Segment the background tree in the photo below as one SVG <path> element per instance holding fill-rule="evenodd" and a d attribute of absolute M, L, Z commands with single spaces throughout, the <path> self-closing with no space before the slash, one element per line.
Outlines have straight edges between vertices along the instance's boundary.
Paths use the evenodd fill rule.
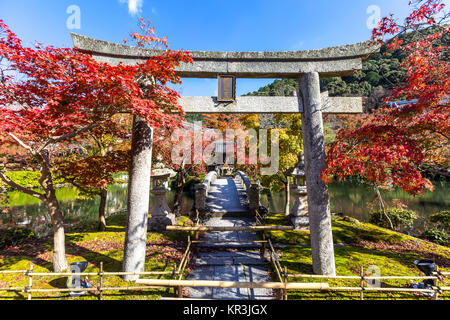
<path fill-rule="evenodd" d="M 194 162 L 193 156 L 194 152 L 194 148 L 193 139 L 194 139 L 193 124 L 185 122 L 182 129 L 186 133 L 182 138 L 190 140 L 189 149 L 189 155 L 185 154 L 181 163 L 174 162 L 172 158 L 172 151 L 178 141 L 172 141 L 171 135 L 173 131 L 163 130 L 157 130 L 154 134 L 154 142 L 153 147 L 155 155 L 161 155 L 163 158 L 163 164 L 176 172 L 175 181 L 175 193 L 174 198 L 173 211 L 176 215 L 180 215 L 183 205 L 183 192 L 190 177 L 195 177 L 204 174 L 206 171 L 206 167 L 204 161 L 200 164 Z M 203 141 L 201 150 L 203 151 L 208 141 Z"/>
<path fill-rule="evenodd" d="M 301 114 L 275 114 L 274 119 L 279 125 L 279 169 L 277 174 L 273 175 L 262 175 L 260 178 L 262 185 L 272 190 L 284 190 L 285 196 L 285 205 L 284 212 L 288 216 L 290 212 L 290 180 L 291 173 L 298 160 L 298 155 L 302 152 L 303 148 L 301 117 Z"/>

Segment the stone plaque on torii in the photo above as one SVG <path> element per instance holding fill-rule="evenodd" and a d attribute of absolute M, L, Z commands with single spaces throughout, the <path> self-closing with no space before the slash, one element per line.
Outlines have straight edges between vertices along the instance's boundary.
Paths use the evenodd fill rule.
<path fill-rule="evenodd" d="M 216 78 L 220 75 L 227 75 L 239 78 L 299 78 L 299 94 L 293 97 L 277 97 L 247 96 L 237 97 L 232 101 L 218 101 L 217 97 L 182 97 L 179 102 L 186 113 L 302 113 L 302 124 L 310 232 L 313 266 L 313 271 L 318 274 L 335 275 L 335 266 L 328 187 L 321 179 L 320 174 L 325 167 L 325 154 L 322 113 L 362 113 L 362 97 L 329 97 L 327 93 L 320 93 L 320 77 L 347 76 L 362 68 L 362 62 L 379 50 L 379 46 L 366 42 L 354 44 L 316 50 L 269 52 L 234 52 L 192 51 L 193 63 L 183 63 L 175 70 L 179 76 L 187 78 Z M 145 234 L 147 226 L 149 188 L 142 186 L 149 185 L 151 162 L 152 129 L 148 127 L 142 119 L 135 117 L 133 127 L 132 146 L 140 146 L 138 154 L 132 153 L 132 165 L 130 172 L 127 225 L 135 234 L 127 233 L 125 247 L 134 252 L 124 257 L 124 271 L 142 271 L 145 259 Z M 159 55 L 161 51 L 140 48 L 117 44 L 72 34 L 74 46 L 82 51 L 90 54 L 98 61 L 116 65 L 120 62 L 127 65 L 143 62 L 149 57 Z"/>

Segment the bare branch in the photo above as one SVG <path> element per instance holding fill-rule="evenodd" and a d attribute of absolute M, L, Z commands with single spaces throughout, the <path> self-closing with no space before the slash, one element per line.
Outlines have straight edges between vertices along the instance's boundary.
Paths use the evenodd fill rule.
<path fill-rule="evenodd" d="M 431 147 L 425 149 L 424 152 L 426 152 L 432 150 L 438 149 L 444 147 L 448 145 L 450 145 L 450 142 L 445 142 L 447 143 L 444 143 Z"/>
<path fill-rule="evenodd" d="M 16 142 L 24 148 L 31 152 L 34 156 L 35 155 L 35 151 L 28 145 L 26 144 L 18 138 L 12 133 L 9 133 L 9 136 L 13 138 Z"/>
<path fill-rule="evenodd" d="M 63 140 L 68 139 L 75 137 L 80 134 L 86 132 L 99 126 L 108 120 L 113 116 L 111 115 L 106 118 L 96 123 L 91 124 L 79 129 L 66 134 L 60 136 L 52 137 L 43 144 L 37 151 L 38 152 L 42 151 L 44 149 L 50 144 L 58 142 Z"/>

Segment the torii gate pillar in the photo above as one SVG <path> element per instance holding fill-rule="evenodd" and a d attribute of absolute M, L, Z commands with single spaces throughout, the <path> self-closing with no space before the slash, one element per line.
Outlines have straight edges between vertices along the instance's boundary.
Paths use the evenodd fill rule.
<path fill-rule="evenodd" d="M 128 201 L 127 206 L 128 210 L 124 252 L 123 269 L 124 272 L 140 272 L 144 271 L 145 258 L 146 252 L 147 226 L 149 207 L 150 182 L 153 140 L 153 129 L 140 117 L 134 116 L 133 123 L 131 149 L 131 159 L 128 186 Z M 130 281 L 137 280 L 140 276 L 132 275 L 126 275 L 123 280 Z"/>
<path fill-rule="evenodd" d="M 299 80 L 300 88 L 299 99 L 302 99 L 302 104 L 304 109 L 302 115 L 302 130 L 306 172 L 306 183 L 308 194 L 308 211 L 310 227 L 310 236 L 312 253 L 313 269 L 314 273 L 326 275 L 335 275 L 334 249 L 331 225 L 331 220 L 328 187 L 321 179 L 321 172 L 325 167 L 325 158 L 324 139 L 319 74 L 316 72 L 310 72 L 303 75 Z"/>

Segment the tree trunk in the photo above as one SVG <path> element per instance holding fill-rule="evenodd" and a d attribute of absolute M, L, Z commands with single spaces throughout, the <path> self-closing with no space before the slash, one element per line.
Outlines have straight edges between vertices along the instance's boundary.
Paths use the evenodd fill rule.
<path fill-rule="evenodd" d="M 385 205 L 380 192 L 379 190 L 379 186 L 375 186 L 375 188 L 380 204 L 382 211 L 384 215 L 387 219 L 390 225 L 392 231 L 393 229 L 394 231 L 394 227 L 392 221 L 386 211 Z"/>
<path fill-rule="evenodd" d="M 53 268 L 54 272 L 61 272 L 67 269 L 68 267 L 67 261 L 65 255 L 65 234 L 64 230 L 63 217 L 56 195 L 49 166 L 49 155 L 48 150 L 42 150 L 41 153 L 37 158 L 41 165 L 41 178 L 38 180 L 44 192 L 44 202 L 48 207 L 53 229 L 54 237 L 53 260 Z"/>
<path fill-rule="evenodd" d="M 276 208 L 274 204 L 273 202 L 273 198 L 270 187 L 268 189 L 267 195 L 268 207 L 269 213 L 271 209 L 271 208 L 275 208 L 274 210 L 276 210 Z"/>
<path fill-rule="evenodd" d="M 56 196 L 52 196 L 51 199 L 46 200 L 50 213 L 53 230 L 53 237 L 54 241 L 53 250 L 53 272 L 62 272 L 68 268 L 68 264 L 65 255 L 65 234 L 63 222 L 63 216 L 58 203 Z"/>
<path fill-rule="evenodd" d="M 99 222 L 98 229 L 99 231 L 103 231 L 106 230 L 106 210 L 107 192 L 107 188 L 105 188 L 101 190 L 100 198 L 99 215 Z"/>
<path fill-rule="evenodd" d="M 285 214 L 287 217 L 290 213 L 290 190 L 289 179 L 290 178 L 286 177 L 285 190 L 285 197 L 286 195 L 285 204 Z"/>

